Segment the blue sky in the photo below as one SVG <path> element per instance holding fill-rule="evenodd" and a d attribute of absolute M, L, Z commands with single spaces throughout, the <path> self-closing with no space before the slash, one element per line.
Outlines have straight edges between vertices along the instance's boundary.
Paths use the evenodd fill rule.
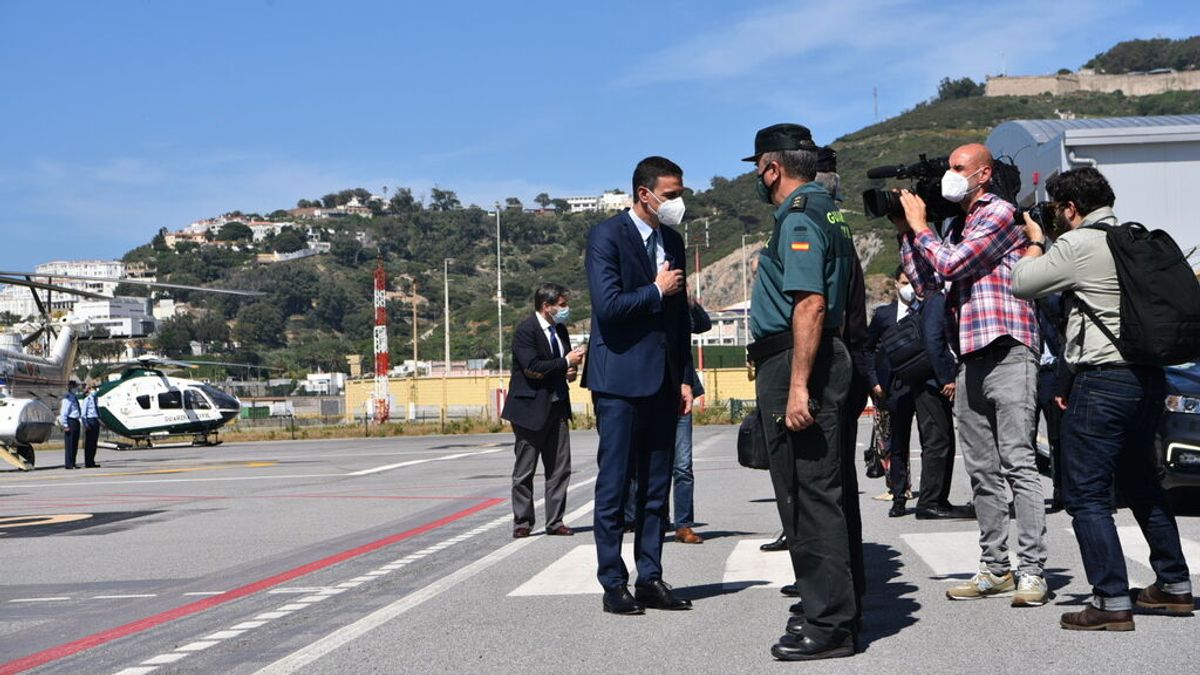
<path fill-rule="evenodd" d="M 757 128 L 783 120 L 806 123 L 822 143 L 873 122 L 872 87 L 878 87 L 880 116 L 889 117 L 932 95 L 941 77 L 1035 74 L 1075 67 L 1123 38 L 1185 37 L 1200 27 L 1200 2 L 1041 2 L 943 3 L 894 0 L 811 2 L 668 0 L 657 2 L 317 2 L 308 0 L 45 2 L 0 1 L 0 129 L 0 269 L 23 269 L 52 258 L 117 257 L 157 231 L 235 209 L 265 212 L 347 187 L 407 186 L 423 196 L 435 185 L 457 191 L 464 203 L 488 204 L 512 196 L 587 194 L 627 184 L 634 162 L 649 154 L 664 154 L 683 165 L 687 184 L 703 189 L 714 175 L 738 175 Z"/>

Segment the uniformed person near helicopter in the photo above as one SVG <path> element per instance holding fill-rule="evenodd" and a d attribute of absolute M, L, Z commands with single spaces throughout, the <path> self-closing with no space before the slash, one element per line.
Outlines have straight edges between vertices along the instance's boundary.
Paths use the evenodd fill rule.
<path fill-rule="evenodd" d="M 770 456 L 770 473 L 802 603 L 788 623 L 787 632 L 772 648 L 772 655 L 781 660 L 808 660 L 852 656 L 855 652 L 856 598 L 852 578 L 848 532 L 842 497 L 840 408 L 846 404 L 851 373 L 850 355 L 841 335 L 854 255 L 850 232 L 831 195 L 815 179 L 818 148 L 806 126 L 779 123 L 756 133 L 754 155 L 745 159 L 756 164 L 758 197 L 776 206 L 774 234 L 761 254 L 749 313 L 753 343 L 746 349 L 756 372 L 757 403 Z"/>

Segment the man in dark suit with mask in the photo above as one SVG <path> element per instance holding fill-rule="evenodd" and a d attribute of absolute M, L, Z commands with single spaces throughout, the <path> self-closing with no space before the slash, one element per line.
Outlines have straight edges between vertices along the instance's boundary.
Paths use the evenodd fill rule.
<path fill-rule="evenodd" d="M 594 533 L 598 562 L 598 578 L 604 590 L 603 610 L 615 614 L 642 614 L 645 607 L 670 610 L 689 609 L 691 602 L 677 597 L 662 578 L 661 553 L 678 415 L 691 412 L 694 372 L 691 354 L 683 240 L 673 226 L 680 223 L 684 212 L 682 169 L 664 157 L 649 157 L 638 163 L 632 178 L 634 207 L 594 226 L 588 234 L 585 263 L 593 309 L 588 357 L 584 366 L 583 385 L 592 391 L 599 433 L 598 474 L 595 489 Z M 634 550 L 638 574 L 633 596 L 628 592 L 628 571 L 622 559 L 623 503 L 630 476 L 637 476 L 634 528 Z"/>
<path fill-rule="evenodd" d="M 567 382 L 574 380 L 584 352 L 583 347 L 568 351 L 569 339 L 565 324 L 569 318 L 567 290 L 558 284 L 548 283 L 538 288 L 533 297 L 535 312 L 519 324 L 514 335 L 509 391 L 501 417 L 511 422 L 516 437 L 512 495 L 514 515 L 513 538 L 529 537 L 535 518 L 533 503 L 533 480 L 540 455 L 545 475 L 546 535 L 570 536 L 574 532 L 563 523 L 568 482 L 571 471 L 568 419 L 572 416 Z"/>

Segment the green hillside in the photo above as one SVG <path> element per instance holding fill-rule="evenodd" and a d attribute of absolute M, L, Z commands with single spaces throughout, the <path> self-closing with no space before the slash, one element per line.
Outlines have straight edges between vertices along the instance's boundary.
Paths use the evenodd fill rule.
<path fill-rule="evenodd" d="M 199 317 L 169 320 L 158 337 L 158 346 L 168 354 L 183 354 L 190 340 L 202 341 L 210 352 L 242 362 L 265 362 L 297 373 L 316 368 L 344 370 L 346 353 L 360 353 L 369 364 L 372 347 L 371 279 L 376 256 L 383 259 L 394 289 L 408 298 L 414 282 L 418 288 L 417 327 L 420 358 L 441 358 L 443 341 L 442 261 L 449 257 L 452 358 L 492 358 L 496 345 L 495 262 L 495 219 L 477 207 L 454 208 L 458 199 L 448 190 L 436 190 L 429 204 L 416 203 L 408 192 L 400 189 L 389 213 L 376 209 L 374 215 L 304 222 L 327 230 L 320 236 L 331 245 L 331 253 L 292 262 L 258 265 L 251 262 L 253 251 L 296 249 L 296 236 L 288 232 L 251 249 L 242 241 L 240 252 L 189 243 L 168 251 L 159 235 L 152 243 L 129 252 L 125 260 L 144 262 L 157 269 L 160 279 L 182 283 L 218 283 L 267 291 L 267 299 L 255 301 L 223 297 L 188 297 L 201 311 Z M 1176 92 L 1133 99 L 1117 94 L 985 98 L 976 96 L 920 104 L 906 113 L 835 140 L 849 223 L 858 234 L 875 230 L 890 241 L 891 224 L 862 217 L 860 193 L 867 187 L 895 184 L 864 178 L 870 166 L 914 162 L 919 154 L 944 155 L 961 143 L 985 140 L 994 125 L 1012 119 L 1054 118 L 1057 111 L 1070 111 L 1079 116 L 1179 114 L 1200 109 L 1200 92 Z M 572 319 L 585 320 L 590 313 L 583 267 L 583 249 L 587 230 L 597 219 L 596 214 L 547 215 L 504 210 L 501 222 L 506 330 L 528 312 L 533 288 L 542 281 L 556 281 L 574 289 Z M 755 199 L 752 172 L 728 179 L 720 176 L 688 198 L 687 218 L 695 234 L 698 222 L 708 218 L 710 247 L 703 253 L 705 260 L 715 260 L 737 249 L 743 233 L 768 233 L 772 209 Z M 412 357 L 412 308 L 401 298 L 389 305 L 392 361 Z M 897 259 L 890 246 L 870 264 L 870 275 L 893 269 Z M 355 239 L 356 233 L 369 239 L 365 247 Z M 284 220 L 287 213 L 276 211 L 271 217 Z"/>

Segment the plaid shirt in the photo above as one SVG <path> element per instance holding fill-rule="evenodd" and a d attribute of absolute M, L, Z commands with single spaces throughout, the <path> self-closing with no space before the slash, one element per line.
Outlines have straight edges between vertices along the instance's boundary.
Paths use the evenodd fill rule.
<path fill-rule="evenodd" d="M 1027 243 L 1023 229 L 1015 223 L 1013 205 L 988 192 L 971 206 L 961 231 L 952 230 L 944 242 L 929 228 L 917 235 L 907 234 L 901 238 L 901 255 L 905 271 L 914 285 L 923 289 L 939 286 L 943 278 L 952 282 L 946 307 L 956 321 L 948 321 L 948 330 L 957 327 L 957 340 L 952 334 L 951 345 L 958 344 L 959 355 L 966 355 L 983 348 L 1006 334 L 1040 353 L 1040 337 L 1033 303 L 1012 296 L 1012 268 L 1022 256 Z"/>

